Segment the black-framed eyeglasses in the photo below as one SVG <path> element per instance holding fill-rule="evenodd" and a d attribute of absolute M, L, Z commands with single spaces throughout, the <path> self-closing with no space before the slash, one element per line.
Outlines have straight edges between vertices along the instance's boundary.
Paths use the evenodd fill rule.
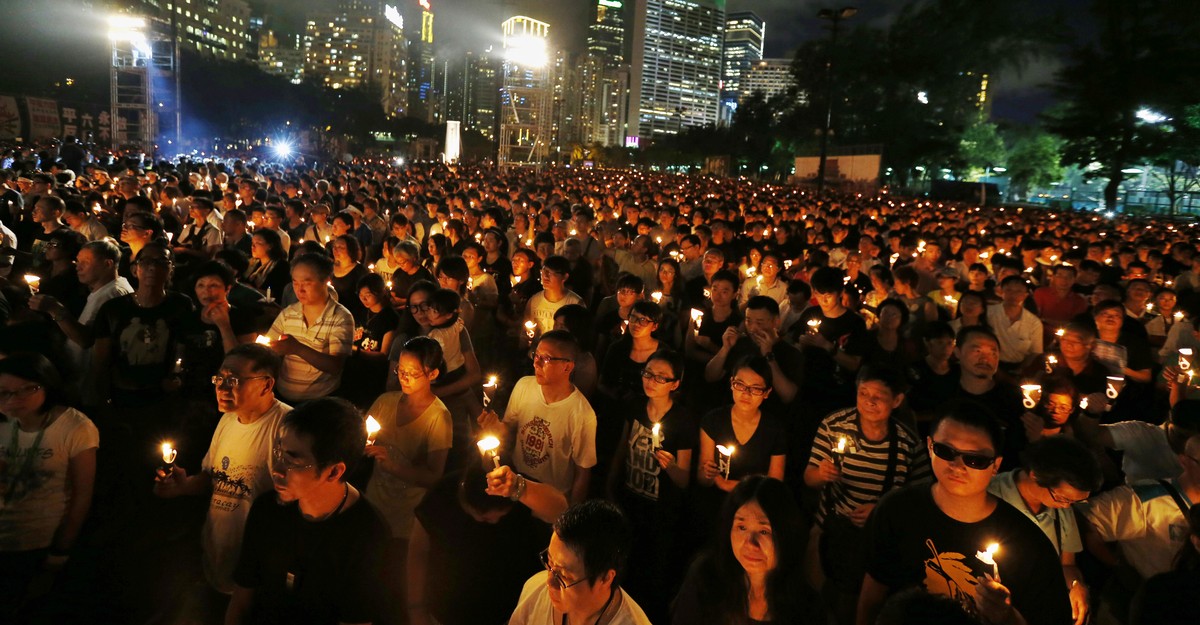
<path fill-rule="evenodd" d="M 41 385 L 34 384 L 11 391 L 0 391 L 0 402 L 7 401 L 13 399 L 21 399 L 30 396 L 43 388 Z"/>
<path fill-rule="evenodd" d="M 558 590 L 563 590 L 579 584 L 587 580 L 585 579 L 580 579 L 574 582 L 568 584 L 562 576 L 556 569 L 553 562 L 549 558 L 548 548 L 539 553 L 539 560 L 549 574 L 551 584 Z"/>
<path fill-rule="evenodd" d="M 655 323 L 656 322 L 652 319 L 643 315 L 635 315 L 631 314 L 628 320 L 630 325 L 641 327 Z"/>
<path fill-rule="evenodd" d="M 1048 491 L 1052 500 L 1061 505 L 1071 505 L 1085 503 L 1089 500 L 1087 497 L 1077 500 L 1073 500 L 1059 495 L 1054 488 L 1047 487 L 1047 491 Z"/>
<path fill-rule="evenodd" d="M 287 460 L 280 446 L 277 444 L 272 447 L 271 453 L 272 467 L 285 474 L 291 471 L 297 471 L 315 467 L 316 463 L 300 464 L 296 464 Z"/>
<path fill-rule="evenodd" d="M 412 312 L 423 313 L 433 310 L 433 308 L 431 304 L 423 302 L 415 304 L 410 304 L 409 308 Z"/>
<path fill-rule="evenodd" d="M 218 388 L 226 386 L 231 389 L 237 389 L 242 383 L 257 379 L 265 379 L 271 377 L 266 375 L 260 376 L 253 376 L 242 378 L 235 376 L 227 376 L 215 375 L 211 377 L 211 383 Z"/>
<path fill-rule="evenodd" d="M 961 456 L 964 465 L 969 468 L 977 470 L 984 470 L 992 466 L 995 460 L 995 456 L 983 454 L 962 452 L 944 443 L 934 442 L 931 445 L 932 453 L 939 458 L 947 462 L 953 462 Z"/>
<path fill-rule="evenodd" d="M 569 358 L 556 357 L 535 353 L 531 354 L 531 359 L 535 366 L 543 366 L 550 362 L 572 362 Z"/>
<path fill-rule="evenodd" d="M 735 391 L 748 394 L 755 397 L 763 396 L 769 389 L 765 387 L 754 386 L 748 385 L 736 379 L 731 379 L 730 386 Z"/>
<path fill-rule="evenodd" d="M 675 382 L 679 379 L 655 374 L 648 370 L 643 370 L 641 373 L 641 377 L 647 380 L 651 380 L 658 384 L 666 384 Z"/>

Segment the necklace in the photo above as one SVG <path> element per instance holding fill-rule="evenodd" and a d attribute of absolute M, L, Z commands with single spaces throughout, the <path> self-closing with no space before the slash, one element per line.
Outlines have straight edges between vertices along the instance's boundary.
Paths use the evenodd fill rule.
<path fill-rule="evenodd" d="M 312 519 L 313 522 L 318 522 L 327 520 L 334 517 L 341 512 L 348 499 L 349 491 L 349 485 L 344 482 L 344 494 L 337 508 L 330 513 L 319 518 Z"/>
<path fill-rule="evenodd" d="M 40 445 L 42 441 L 52 413 L 48 409 L 32 445 L 26 452 L 24 460 L 21 464 L 18 473 L 13 477 L 8 489 L 4 494 L 4 503 L 7 504 L 16 498 L 20 487 L 28 482 L 32 476 L 34 461 L 39 455 Z M 20 422 L 13 419 L 11 440 L 7 455 L 15 461 L 20 454 L 19 445 Z"/>

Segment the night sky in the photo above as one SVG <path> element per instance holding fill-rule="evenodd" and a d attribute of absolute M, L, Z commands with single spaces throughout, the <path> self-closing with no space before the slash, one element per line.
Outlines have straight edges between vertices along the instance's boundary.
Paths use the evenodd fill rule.
<path fill-rule="evenodd" d="M 431 0 L 435 15 L 435 36 L 439 46 L 447 49 L 478 48 L 481 42 L 499 41 L 497 24 L 510 15 L 523 14 L 549 22 L 553 38 L 559 47 L 580 50 L 586 39 L 586 23 L 595 0 Z M 859 7 L 859 13 L 846 25 L 852 29 L 856 24 L 885 28 L 907 2 L 895 0 L 857 0 L 847 3 L 835 3 L 819 0 L 727 0 L 727 11 L 752 10 L 766 21 L 766 57 L 789 57 L 798 44 L 812 38 L 825 36 L 823 22 L 814 17 L 820 8 L 849 5 Z M 997 76 L 993 82 L 993 117 L 1024 123 L 1034 122 L 1039 113 L 1053 102 L 1045 87 L 1060 64 L 1056 58 L 1035 60 L 1019 74 L 1014 73 Z M 305 10 L 331 5 L 334 0 L 252 0 L 252 4 L 277 17 L 279 26 L 286 30 L 302 28 Z M 1072 16 L 1070 22 L 1072 29 L 1085 32 L 1089 30 L 1088 0 L 1040 0 L 1037 9 L 1050 13 L 1060 11 Z M 396 0 L 407 5 L 415 21 L 418 9 L 416 0 Z"/>

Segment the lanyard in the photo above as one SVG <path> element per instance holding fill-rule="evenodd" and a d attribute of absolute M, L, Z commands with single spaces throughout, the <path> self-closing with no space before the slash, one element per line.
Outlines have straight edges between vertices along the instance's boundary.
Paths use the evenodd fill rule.
<path fill-rule="evenodd" d="M 10 503 L 16 494 L 16 489 L 19 485 L 24 483 L 33 471 L 33 464 L 39 450 L 50 416 L 49 410 L 44 419 L 33 444 L 29 449 L 19 471 L 14 477 L 9 488 L 5 494 L 4 499 L 5 504 Z M 14 419 L 10 446 L 7 454 L 15 460 L 19 454 L 19 434 L 20 426 L 18 421 Z"/>

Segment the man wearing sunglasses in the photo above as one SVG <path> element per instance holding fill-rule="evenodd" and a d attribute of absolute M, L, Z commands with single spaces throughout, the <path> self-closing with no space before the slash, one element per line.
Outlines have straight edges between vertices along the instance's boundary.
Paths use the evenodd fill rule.
<path fill-rule="evenodd" d="M 183 467 L 175 465 L 169 474 L 160 470 L 153 490 L 158 497 L 171 498 L 185 495 L 210 497 L 202 538 L 204 572 L 212 589 L 227 595 L 234 590 L 233 573 L 241 547 L 245 522 L 255 497 L 272 490 L 268 461 L 281 419 L 292 408 L 275 398 L 274 385 L 282 359 L 267 347 L 255 343 L 236 346 L 227 354 L 212 380 L 218 406 L 224 413 L 216 428 L 200 473 L 189 476 Z M 219 604 L 225 601 L 209 593 Z"/>
<path fill-rule="evenodd" d="M 592 499 L 569 508 L 555 522 L 549 545 L 539 556 L 546 570 L 535 575 L 526 582 L 515 610 L 508 621 L 509 625 L 576 624 L 612 625 L 650 625 L 642 608 L 619 586 L 631 542 L 631 530 L 621 511 L 613 504 L 604 500 Z"/>
<path fill-rule="evenodd" d="M 858 605 L 857 624 L 874 624 L 883 601 L 891 594 L 915 586 L 959 601 L 967 611 L 994 625 L 1060 625 L 1069 621 L 1072 613 L 1057 552 L 1039 528 L 1014 507 L 987 492 L 1002 460 L 996 452 L 1002 439 L 1002 429 L 984 406 L 970 402 L 951 402 L 935 425 L 927 442 L 936 483 L 907 486 L 882 498 L 867 524 L 867 569 Z M 976 556 L 996 543 L 995 568 Z"/>

